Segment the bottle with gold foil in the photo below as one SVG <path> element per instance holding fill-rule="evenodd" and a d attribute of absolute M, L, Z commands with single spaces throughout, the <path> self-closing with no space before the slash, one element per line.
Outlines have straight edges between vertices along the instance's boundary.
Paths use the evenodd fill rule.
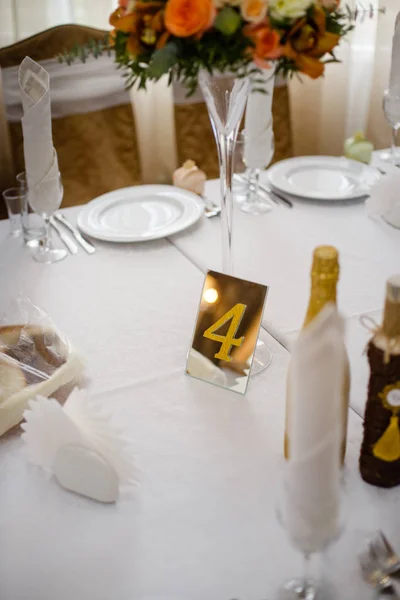
<path fill-rule="evenodd" d="M 328 303 L 337 303 L 337 285 L 339 277 L 339 265 L 338 252 L 336 248 L 332 246 L 319 246 L 314 250 L 313 261 L 311 272 L 311 293 L 303 327 L 304 330 Z M 344 462 L 346 447 L 347 425 L 350 385 L 350 371 L 347 353 L 345 350 L 345 356 L 343 386 L 343 435 L 341 455 L 342 462 Z M 288 428 L 288 420 L 290 417 L 286 408 L 286 421 L 284 447 L 285 458 L 289 458 L 290 450 L 290 441 L 287 434 Z M 290 365 L 289 368 L 287 382 L 287 395 L 290 396 Z M 288 408 L 288 401 L 286 404 Z"/>
<path fill-rule="evenodd" d="M 383 324 L 376 331 L 368 346 L 368 357 L 370 368 L 370 375 L 364 423 L 364 434 L 361 449 L 359 466 L 362 477 L 366 482 L 381 487 L 389 488 L 400 484 L 400 274 L 388 279 Z"/>

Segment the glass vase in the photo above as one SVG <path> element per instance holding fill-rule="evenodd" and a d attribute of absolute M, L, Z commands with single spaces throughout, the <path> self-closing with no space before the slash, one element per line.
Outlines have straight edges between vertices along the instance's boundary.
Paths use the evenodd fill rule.
<path fill-rule="evenodd" d="M 234 158 L 235 146 L 240 125 L 250 90 L 250 78 L 238 78 L 230 74 L 210 74 L 207 70 L 200 73 L 199 81 L 207 107 L 217 145 L 220 169 L 221 201 L 221 233 L 222 255 L 222 271 L 229 275 L 233 275 L 232 245 L 233 219 L 233 192 Z M 272 355 L 268 346 L 259 337 L 252 365 L 251 376 L 256 375 L 268 367 L 272 359 Z"/>
<path fill-rule="evenodd" d="M 220 170 L 221 200 L 221 233 L 222 255 L 222 269 L 225 274 L 233 275 L 232 246 L 233 211 L 233 197 L 232 188 L 235 144 L 241 120 L 243 116 L 250 86 L 249 78 L 238 78 L 231 74 L 223 73 L 217 73 L 211 74 L 207 71 L 201 71 L 199 81 L 204 96 L 217 145 Z"/>

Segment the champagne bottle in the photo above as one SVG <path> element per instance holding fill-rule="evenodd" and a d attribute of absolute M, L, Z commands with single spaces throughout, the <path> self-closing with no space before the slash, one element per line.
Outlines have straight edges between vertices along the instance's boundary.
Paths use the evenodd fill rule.
<path fill-rule="evenodd" d="M 364 422 L 364 434 L 361 449 L 359 466 L 362 477 L 366 482 L 381 487 L 393 487 L 400 484 L 400 428 L 399 424 L 400 408 L 400 275 L 390 278 L 387 283 L 386 296 L 383 324 L 375 333 L 368 345 L 368 357 L 370 368 L 370 376 Z"/>
<path fill-rule="evenodd" d="M 319 246 L 314 250 L 313 261 L 311 272 L 311 293 L 303 327 L 304 330 L 319 313 L 327 303 L 337 303 L 337 284 L 339 277 L 339 267 L 338 252 L 336 248 L 332 246 Z M 342 462 L 344 462 L 346 447 L 348 410 L 350 386 L 350 371 L 348 358 L 346 350 L 344 348 L 345 359 L 343 385 L 343 435 L 341 455 Z M 284 446 L 284 452 L 286 460 L 289 456 L 290 446 L 290 441 L 288 437 L 288 401 L 286 404 L 286 420 Z M 290 396 L 290 366 L 289 366 L 287 382 L 287 395 Z"/>

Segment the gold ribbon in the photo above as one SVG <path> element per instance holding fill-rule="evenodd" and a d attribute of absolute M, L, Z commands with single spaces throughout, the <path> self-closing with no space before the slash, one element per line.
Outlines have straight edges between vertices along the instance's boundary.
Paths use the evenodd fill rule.
<path fill-rule="evenodd" d="M 374 335 L 380 334 L 384 335 L 386 345 L 384 349 L 384 363 L 388 364 L 390 360 L 390 355 L 393 354 L 396 347 L 400 342 L 400 336 L 389 338 L 384 333 L 382 325 L 379 325 L 373 318 L 368 315 L 360 315 L 360 322 L 363 327 L 369 331 Z M 365 352 L 368 346 L 369 342 L 368 342 L 363 352 Z"/>
<path fill-rule="evenodd" d="M 393 406 L 389 403 L 387 398 L 389 393 L 393 390 L 400 390 L 400 381 L 394 384 L 386 386 L 379 396 L 382 400 L 383 406 L 392 412 L 389 425 L 383 434 L 373 447 L 373 455 L 377 458 L 386 462 L 392 462 L 400 459 L 400 440 L 399 419 L 398 414 L 400 410 L 400 406 Z"/>

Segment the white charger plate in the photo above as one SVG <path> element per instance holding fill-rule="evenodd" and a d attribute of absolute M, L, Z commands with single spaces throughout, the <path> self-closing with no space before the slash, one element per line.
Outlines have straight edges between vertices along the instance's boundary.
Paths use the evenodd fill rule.
<path fill-rule="evenodd" d="M 378 170 L 362 163 L 342 157 L 318 156 L 306 156 L 283 160 L 270 167 L 267 172 L 270 184 L 273 188 L 286 194 L 304 199 L 327 201 L 356 199 L 368 194 L 372 186 L 381 178 Z"/>
<path fill-rule="evenodd" d="M 96 239 L 113 242 L 140 242 L 162 238 L 183 230 L 197 221 L 204 212 L 204 205 L 201 199 L 194 193 L 170 185 L 142 185 L 115 190 L 98 197 L 87 204 L 78 217 L 77 223 L 82 232 Z"/>

